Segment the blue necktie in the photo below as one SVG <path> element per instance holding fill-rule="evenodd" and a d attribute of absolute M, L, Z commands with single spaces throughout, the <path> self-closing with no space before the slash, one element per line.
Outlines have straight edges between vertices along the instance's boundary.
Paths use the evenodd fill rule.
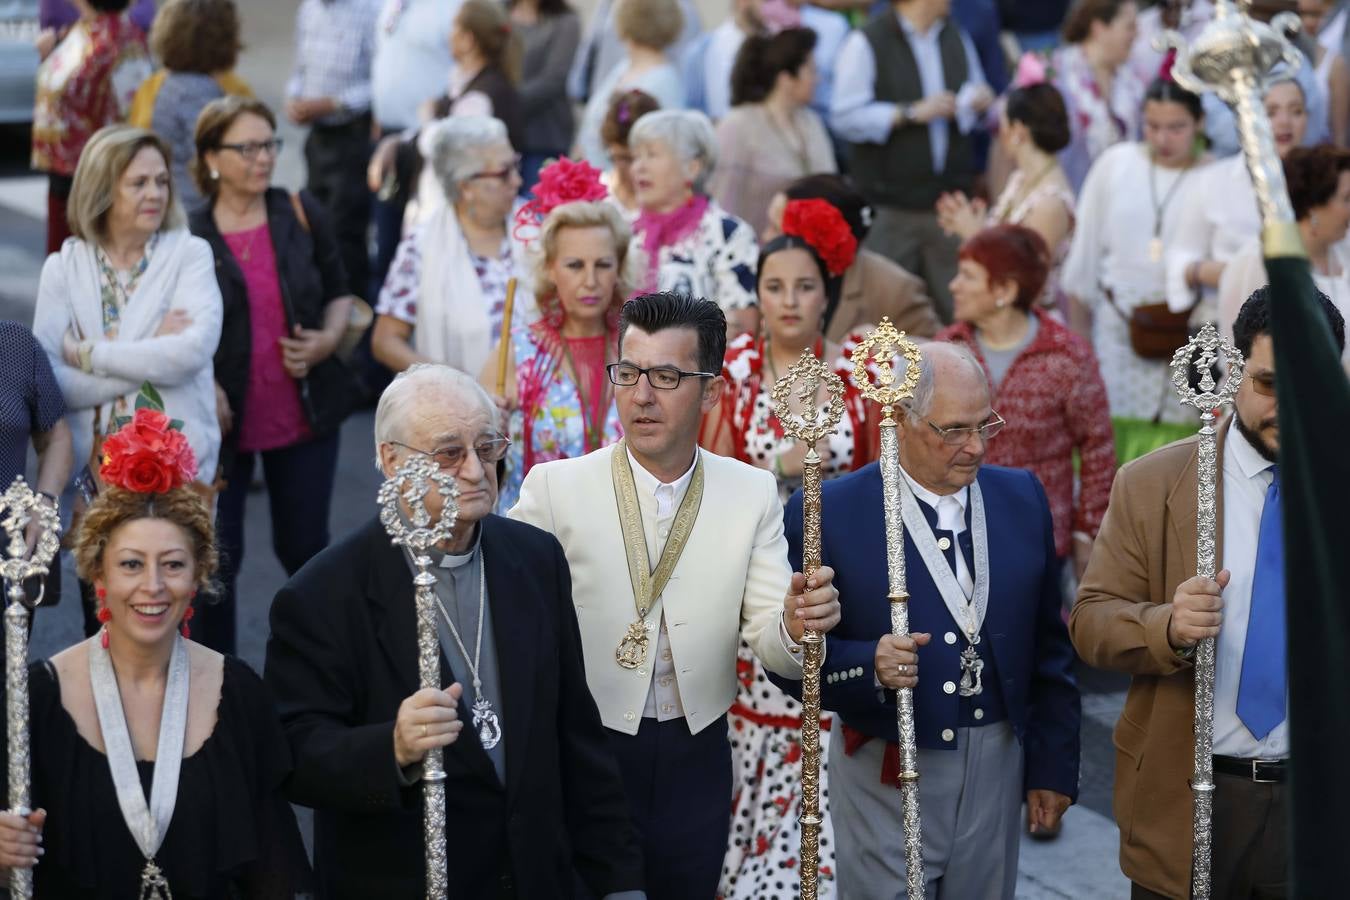
<path fill-rule="evenodd" d="M 1277 466 L 1272 468 L 1274 477 L 1267 491 L 1261 516 L 1251 594 L 1250 609 L 1236 708 L 1239 718 L 1257 740 L 1262 740 L 1286 718 L 1286 642 L 1284 554 L 1279 472 Z"/>

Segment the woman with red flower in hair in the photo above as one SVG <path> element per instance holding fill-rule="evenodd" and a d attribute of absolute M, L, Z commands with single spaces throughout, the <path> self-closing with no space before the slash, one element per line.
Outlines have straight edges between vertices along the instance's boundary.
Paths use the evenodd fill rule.
<path fill-rule="evenodd" d="M 101 629 L 97 634 L 29 668 L 32 814 L 0 813 L 0 872 L 34 869 L 34 897 L 233 896 L 282 900 L 308 889 L 309 872 L 294 815 L 280 788 L 291 769 L 287 743 L 269 696 L 257 675 L 245 664 L 187 639 L 195 595 L 210 588 L 218 563 L 211 513 L 192 483 L 198 466 L 187 440 L 163 411 L 139 407 L 125 425 L 105 441 L 100 477 L 106 487 L 89 506 L 76 535 L 75 556 L 79 577 L 95 585 Z"/>
<path fill-rule="evenodd" d="M 516 235 L 538 228 L 532 242 L 534 288 L 540 319 L 512 327 L 509 344 L 499 347 L 484 367 L 479 380 L 489 392 L 496 393 L 501 353 L 506 353 L 505 396 L 498 401 L 510 411 L 508 433 L 511 440 L 499 493 L 499 510 L 507 511 L 515 504 L 525 474 L 537 462 L 580 456 L 617 441 L 623 434 L 606 365 L 617 360 L 617 329 L 619 309 L 632 288 L 628 249 L 630 230 L 618 208 L 607 202 L 600 171 L 587 164 L 563 158 L 543 169 L 532 200 L 517 217 Z"/>
<path fill-rule="evenodd" d="M 782 218 L 783 234 L 765 244 L 758 257 L 756 292 L 761 321 L 759 334 L 742 333 L 728 345 L 723 376 L 726 383 L 720 406 L 705 421 L 702 444 L 709 449 L 774 472 L 784 501 L 800 486 L 806 446 L 787 438 L 774 412 L 771 394 L 775 382 L 808 350 L 829 363 L 845 382 L 845 415 L 832 435 L 816 447 L 822 458 L 822 477 L 831 478 L 856 469 L 876 459 L 875 425 L 868 421 L 866 405 L 852 377 L 851 352 L 861 335 L 848 334 L 841 347 L 823 337 L 839 301 L 842 277 L 858 253 L 858 242 L 840 211 L 822 199 L 787 201 Z M 801 706 L 772 684 L 748 647 L 742 642 L 738 659 L 739 691 L 728 717 L 733 759 L 734 792 L 731 840 L 725 859 L 720 897 L 765 900 L 795 896 L 795 875 L 790 890 L 774 887 L 799 865 L 800 744 Z M 833 895 L 833 831 L 827 816 L 820 835 L 820 896 Z M 827 723 L 821 728 L 821 808 L 828 810 L 827 759 L 829 735 Z M 816 399 L 823 409 L 829 402 L 823 391 Z"/>

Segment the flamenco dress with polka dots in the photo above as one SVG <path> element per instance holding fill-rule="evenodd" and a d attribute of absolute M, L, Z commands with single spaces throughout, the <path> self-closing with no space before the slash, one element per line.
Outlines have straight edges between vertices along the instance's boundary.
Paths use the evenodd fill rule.
<path fill-rule="evenodd" d="M 740 900 L 787 900 L 798 896 L 800 852 L 801 705 L 772 684 L 744 641 L 738 651 L 738 695 L 727 716 L 733 763 L 733 812 L 730 838 L 718 897 Z M 792 449 L 795 442 L 785 436 L 772 408 L 773 370 L 765 371 L 763 343 L 747 333 L 733 340 L 728 347 L 724 371 L 727 382 L 717 428 L 730 429 L 738 459 L 775 472 L 783 501 L 801 486 L 801 476 L 784 475 L 778 459 Z M 845 414 L 832 436 L 820 446 L 823 478 L 837 477 L 872 461 L 876 425 L 866 419 L 866 406 L 851 377 L 851 353 L 861 336 L 849 335 L 831 368 L 845 380 Z M 821 732 L 820 805 L 825 818 L 820 831 L 820 898 L 834 897 L 834 834 L 829 815 L 828 748 L 831 737 L 830 716 L 822 716 Z"/>

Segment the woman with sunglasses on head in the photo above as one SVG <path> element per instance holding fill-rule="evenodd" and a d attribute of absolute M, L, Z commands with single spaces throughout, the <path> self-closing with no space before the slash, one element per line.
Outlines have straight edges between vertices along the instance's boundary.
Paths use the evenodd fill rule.
<path fill-rule="evenodd" d="M 431 127 L 429 164 L 445 201 L 402 239 L 379 297 L 371 347 L 376 360 L 398 373 L 421 361 L 445 364 L 476 377 L 486 362 L 501 331 L 509 282 L 517 278 L 514 315 L 530 306 L 523 249 L 510 233 L 510 219 L 520 185 L 519 160 L 502 121 L 482 116 L 449 117 Z"/>
<path fill-rule="evenodd" d="M 499 493 L 499 509 L 506 511 L 515 505 L 524 477 L 537 462 L 581 456 L 621 439 L 622 430 L 606 365 L 617 361 L 617 330 L 620 309 L 633 284 L 628 247 L 631 232 L 618 209 L 606 201 L 598 169 L 564 158 L 543 168 L 540 183 L 533 188 L 535 199 L 520 212 L 518 228 L 538 223 L 538 233 L 532 240 L 534 288 L 540 314 L 537 321 L 513 325 L 508 344 L 500 345 L 483 368 L 479 382 L 491 393 L 506 389 L 497 402 L 511 410 L 508 427 L 511 444 Z M 502 353 L 506 354 L 504 385 L 498 385 Z"/>
<path fill-rule="evenodd" d="M 338 242 L 323 208 L 307 194 L 292 195 L 270 184 L 281 141 L 275 135 L 275 116 L 265 104 L 252 98 L 228 97 L 209 102 L 198 119 L 192 173 L 206 202 L 191 214 L 190 229 L 211 244 L 224 310 L 220 343 L 215 350 L 216 410 L 223 439 L 222 468 L 225 485 L 219 497 L 217 525 L 223 557 L 220 602 L 202 605 L 197 627 L 201 642 L 224 653 L 235 651 L 234 585 L 244 553 L 244 513 L 256 457 L 261 456 L 271 506 L 273 547 L 285 571 L 291 575 L 329 542 L 328 519 L 339 445 L 338 429 L 348 410 L 354 383 L 345 367 L 334 355 L 348 323 L 352 303 Z"/>
<path fill-rule="evenodd" d="M 992 404 L 1008 422 L 997 435 L 990 434 L 986 463 L 1032 470 L 1045 488 L 1053 519 L 1057 555 L 1063 560 L 1071 555 L 1077 576 L 1082 574 L 1107 505 L 1115 469 L 1115 448 L 1105 388 L 1091 344 L 1036 306 L 1049 273 L 1050 253 L 1040 234 L 1022 225 L 998 225 L 979 232 L 962 244 L 957 273 L 951 284 L 957 322 L 937 334 L 937 339 L 966 344 L 986 370 L 994 395 Z M 1080 460 L 1081 485 L 1075 498 L 1074 455 Z"/>
<path fill-rule="evenodd" d="M 868 420 L 866 405 L 853 379 L 850 356 L 859 336 L 847 335 L 842 347 L 824 337 L 840 295 L 842 276 L 857 254 L 857 242 L 844 216 L 826 200 L 788 200 L 782 211 L 782 234 L 765 244 L 758 258 L 756 293 L 762 321 L 759 334 L 742 333 L 727 346 L 722 402 L 705 420 L 701 443 L 708 449 L 774 472 L 784 502 L 801 484 L 806 446 L 784 436 L 770 397 L 775 383 L 809 349 L 845 381 L 845 414 L 832 435 L 818 445 L 824 479 L 857 469 L 876 458 L 875 423 Z M 731 834 L 719 894 L 724 897 L 763 900 L 794 895 L 774 890 L 783 870 L 798 863 L 800 832 L 795 813 L 799 800 L 800 704 L 774 686 L 744 641 L 738 653 L 738 695 L 729 713 L 735 799 Z M 827 819 L 821 833 L 822 895 L 832 888 L 833 833 Z M 827 765 L 829 726 L 822 729 L 821 806 L 828 809 Z M 826 408 L 830 400 L 823 391 L 813 401 Z"/>

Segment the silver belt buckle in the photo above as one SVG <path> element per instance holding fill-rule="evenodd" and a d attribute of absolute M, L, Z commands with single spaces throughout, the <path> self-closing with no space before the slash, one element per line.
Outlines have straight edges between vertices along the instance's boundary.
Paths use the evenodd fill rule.
<path fill-rule="evenodd" d="M 1263 764 L 1279 764 L 1282 760 L 1264 759 L 1250 759 L 1252 769 L 1251 776 L 1251 780 L 1255 783 L 1280 783 L 1279 778 L 1260 778 L 1258 775 L 1258 767 Z"/>

